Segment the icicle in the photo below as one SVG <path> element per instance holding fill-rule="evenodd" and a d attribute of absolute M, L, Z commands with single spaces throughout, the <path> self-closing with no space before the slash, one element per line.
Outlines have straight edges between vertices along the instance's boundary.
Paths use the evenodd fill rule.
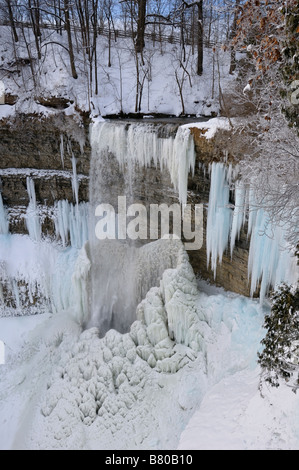
<path fill-rule="evenodd" d="M 166 138 L 159 137 L 157 126 L 140 124 L 133 124 L 128 125 L 124 123 L 113 123 L 106 122 L 95 124 L 92 129 L 91 140 L 93 149 L 99 154 L 104 150 L 108 150 L 115 155 L 122 169 L 131 161 L 142 167 L 148 167 L 153 164 L 157 167 L 158 163 L 162 169 L 166 167 L 170 174 L 172 183 L 179 194 L 179 199 L 182 204 L 186 204 L 187 200 L 188 175 L 189 171 L 194 172 L 195 162 L 195 153 L 194 142 L 189 129 L 185 127 L 180 127 L 174 136 L 169 134 Z"/>
<path fill-rule="evenodd" d="M 248 266 L 248 275 L 251 280 L 251 294 L 252 296 L 260 283 L 260 300 L 263 301 L 270 287 L 276 288 L 282 283 L 295 284 L 298 279 L 298 268 L 296 260 L 285 240 L 286 227 L 273 226 L 266 211 L 259 209 L 250 208 L 252 213 L 255 212 L 255 216 L 251 216 L 254 221 L 251 224 L 251 235 Z"/>
<path fill-rule="evenodd" d="M 91 267 L 91 263 L 88 256 L 88 241 L 83 247 L 78 256 L 75 267 L 74 273 L 72 277 L 72 281 L 75 298 L 73 314 L 78 323 L 82 324 L 86 323 L 89 319 L 89 302 L 88 289 L 89 275 Z"/>
<path fill-rule="evenodd" d="M 36 201 L 35 187 L 33 179 L 27 176 L 27 191 L 29 198 L 29 205 L 27 209 L 26 216 L 26 223 L 30 238 L 35 241 L 41 241 L 41 232 L 42 234 L 40 218 L 38 214 L 37 202 Z"/>
<path fill-rule="evenodd" d="M 211 267 L 216 278 L 216 271 L 218 261 L 221 265 L 223 254 L 228 245 L 231 226 L 232 211 L 229 207 L 229 188 L 227 180 L 227 169 L 223 163 L 213 163 L 211 166 L 211 181 L 209 202 L 207 224 L 206 234 L 207 252 L 207 259 L 208 267 L 211 261 Z"/>
<path fill-rule="evenodd" d="M 79 203 L 79 183 L 77 173 L 77 162 L 75 157 L 73 153 L 72 154 L 72 170 L 73 168 L 72 185 L 73 193 L 77 206 Z"/>
<path fill-rule="evenodd" d="M 88 204 L 84 203 L 81 203 L 75 206 L 66 200 L 56 202 L 56 235 L 61 238 L 62 243 L 65 248 L 70 241 L 71 246 L 80 249 L 88 239 Z"/>
<path fill-rule="evenodd" d="M 70 215 L 69 214 L 69 204 L 67 200 L 62 200 L 64 201 L 58 201 L 56 204 L 56 221 L 55 225 L 56 235 L 60 237 L 63 245 L 64 247 L 67 246 L 68 241 L 69 227 L 70 224 L 69 219 Z"/>
<path fill-rule="evenodd" d="M 60 149 L 61 160 L 62 164 L 62 168 L 64 169 L 64 139 L 63 134 L 61 134 Z"/>
<path fill-rule="evenodd" d="M 7 212 L 3 204 L 2 194 L 0 192 L 0 234 L 1 234 L 5 235 L 9 233 L 9 223 L 7 219 Z"/>
<path fill-rule="evenodd" d="M 210 166 L 211 182 L 207 226 L 207 262 L 210 263 L 215 275 L 218 262 L 221 263 L 223 254 L 230 238 L 230 252 L 232 258 L 236 239 L 240 236 L 240 232 L 248 217 L 248 238 L 250 242 L 248 266 L 248 276 L 251 281 L 250 291 L 252 296 L 257 288 L 260 287 L 260 300 L 263 301 L 270 287 L 276 288 L 280 283 L 285 282 L 292 284 L 296 283 L 299 277 L 296 259 L 292 254 L 285 240 L 286 227 L 272 226 L 269 215 L 262 207 L 257 207 L 253 187 L 247 189 L 242 181 L 235 181 L 235 206 L 233 214 L 229 208 L 229 183 L 233 183 L 238 174 L 238 169 L 233 169 L 221 163 L 214 163 Z"/>

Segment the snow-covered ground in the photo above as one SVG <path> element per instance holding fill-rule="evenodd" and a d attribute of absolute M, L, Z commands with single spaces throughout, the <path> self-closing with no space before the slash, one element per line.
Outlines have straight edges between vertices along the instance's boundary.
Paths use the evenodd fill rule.
<path fill-rule="evenodd" d="M 88 65 L 82 48 L 75 48 L 76 62 L 79 78 L 76 80 L 71 77 L 68 54 L 64 48 L 59 46 L 55 42 L 67 47 L 67 37 L 48 31 L 48 37 L 44 39 L 46 54 L 42 61 L 33 63 L 36 76 L 36 85 L 34 86 L 30 65 L 23 66 L 21 74 L 16 73 L 16 66 L 11 58 L 28 59 L 28 51 L 21 41 L 16 46 L 15 52 L 11 43 L 10 27 L 0 27 L 0 63 L 5 71 L 0 71 L 0 78 L 3 82 L 7 93 L 18 96 L 18 101 L 15 106 L 0 106 L 0 119 L 11 116 L 16 112 L 33 113 L 49 116 L 57 110 L 40 105 L 39 98 L 55 96 L 74 102 L 64 111 L 69 114 L 76 114 L 75 107 L 91 112 L 94 116 L 100 115 L 105 116 L 121 112 L 128 113 L 134 112 L 136 99 L 136 61 L 132 40 L 122 38 L 111 43 L 111 67 L 108 66 L 108 39 L 100 36 L 98 40 L 98 70 L 99 92 L 97 96 L 91 93 L 88 84 Z M 229 52 L 223 52 L 220 48 L 214 53 L 211 47 L 204 50 L 204 74 L 200 77 L 196 75 L 196 54 L 192 54 L 191 47 L 186 46 L 186 61 L 183 69 L 180 65 L 182 52 L 179 45 L 165 43 L 160 48 L 147 41 L 144 53 L 144 65 L 140 67 L 139 82 L 144 82 L 140 112 L 145 113 L 162 113 L 178 116 L 183 110 L 179 87 L 182 86 L 185 114 L 210 116 L 219 112 L 218 88 L 218 76 L 215 72 L 218 62 L 222 88 L 225 89 L 233 79 L 229 74 Z M 34 38 L 30 37 L 32 53 L 34 59 Z M 188 71 L 189 76 L 185 73 L 184 68 Z"/>
<path fill-rule="evenodd" d="M 277 389 L 260 382 L 260 367 L 256 364 L 256 356 L 251 365 L 234 371 L 229 375 L 221 379 L 207 390 L 198 410 L 194 414 L 180 438 L 178 449 L 183 450 L 299 450 L 299 403 L 298 396 L 284 383 Z M 225 298 L 227 303 L 232 295 L 201 281 L 198 288 L 204 291 L 215 299 L 219 294 Z M 250 328 L 245 334 L 246 338 L 244 344 L 253 339 L 252 334 L 254 330 Z M 254 306 L 254 302 L 247 301 L 249 310 Z M 259 351 L 261 345 L 256 345 Z"/>
<path fill-rule="evenodd" d="M 7 449 L 270 449 L 299 449 L 299 405 L 297 396 L 286 386 L 276 390 L 263 388 L 263 397 L 259 390 L 259 370 L 256 362 L 263 331 L 263 319 L 268 307 L 261 307 L 258 301 L 252 300 L 209 286 L 203 281 L 196 283 L 187 261 L 183 254 L 178 269 L 165 272 L 160 288 L 153 288 L 138 309 L 138 320 L 132 325 L 130 333 L 122 335 L 112 330 L 100 340 L 98 329 L 93 328 L 85 331 L 74 321 L 71 311 L 63 311 L 54 315 L 47 314 L 28 317 L 0 318 L 0 335 L 6 346 L 6 366 L 0 366 L 0 449 Z M 168 334 L 164 337 L 163 329 L 168 320 Z"/>

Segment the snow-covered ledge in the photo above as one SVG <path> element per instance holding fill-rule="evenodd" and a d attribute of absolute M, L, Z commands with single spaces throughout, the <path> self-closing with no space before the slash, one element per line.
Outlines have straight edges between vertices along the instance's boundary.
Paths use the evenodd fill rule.
<path fill-rule="evenodd" d="M 201 131 L 201 135 L 205 137 L 205 139 L 209 140 L 215 137 L 216 133 L 220 130 L 229 131 L 231 130 L 232 126 L 231 120 L 225 117 L 217 117 L 213 118 L 206 122 L 198 122 L 184 125 L 183 128 L 195 129 L 199 129 Z"/>

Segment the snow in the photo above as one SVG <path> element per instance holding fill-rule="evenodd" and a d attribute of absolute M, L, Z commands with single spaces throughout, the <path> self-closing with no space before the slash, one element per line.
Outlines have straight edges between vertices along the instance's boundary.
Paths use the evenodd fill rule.
<path fill-rule="evenodd" d="M 70 101 L 70 106 L 61 112 L 68 115 L 76 113 L 75 108 L 85 111 L 91 110 L 94 117 L 112 115 L 120 112 L 129 113 L 134 111 L 136 98 L 136 68 L 134 47 L 131 39 L 119 38 L 111 43 L 111 67 L 108 67 L 108 39 L 102 36 L 98 37 L 97 50 L 98 54 L 99 96 L 92 96 L 88 84 L 88 69 L 84 55 L 84 47 L 77 55 L 77 47 L 75 51 L 79 77 L 76 81 L 71 76 L 67 51 L 55 44 L 56 41 L 67 47 L 67 35 L 51 32 L 51 44 L 46 47 L 47 54 L 35 70 L 38 81 L 38 93 L 36 93 L 29 67 L 24 67 L 20 75 L 3 73 L 0 78 L 5 80 L 6 92 L 19 97 L 15 106 L 0 107 L 0 118 L 12 116 L 16 113 L 35 114 L 45 117 L 53 115 L 58 110 L 40 105 L 34 98 L 55 96 L 64 98 Z M 219 97 L 212 98 L 213 50 L 204 48 L 204 72 L 201 78 L 193 73 L 196 68 L 196 56 L 192 54 L 191 47 L 186 46 L 187 68 L 192 78 L 190 83 L 187 76 L 183 77 L 183 70 L 180 66 L 180 45 L 166 43 L 162 45 L 163 53 L 147 39 L 144 54 L 145 67 L 140 67 L 140 81 L 144 80 L 142 75 L 147 74 L 145 78 L 140 111 L 147 114 L 161 113 L 179 116 L 182 112 L 182 105 L 179 91 L 175 76 L 176 71 L 180 81 L 184 81 L 183 90 L 185 113 L 199 116 L 217 114 L 219 110 Z M 0 54 L 4 68 L 10 69 L 11 57 L 26 58 L 26 49 L 21 41 L 12 48 L 10 28 L 1 26 Z M 232 79 L 229 74 L 229 52 L 219 51 L 219 65 L 223 89 Z M 25 31 L 30 43 L 34 44 L 34 38 L 30 36 L 30 31 Z M 214 89 L 218 87 L 218 78 L 215 78 Z"/>
<path fill-rule="evenodd" d="M 99 269 L 92 274 L 118 280 L 106 294 L 106 302 L 112 302 L 114 313 L 117 292 L 120 322 L 130 326 L 124 334 L 111 329 L 104 335 L 98 321 L 88 323 L 90 305 L 87 297 L 92 269 L 90 246 L 87 240 L 87 206 L 60 201 L 57 205 L 57 233 L 65 245 L 70 238 L 73 245 L 68 248 L 43 240 L 36 242 L 35 237 L 5 234 L 0 239 L 0 259 L 7 275 L 14 280 L 25 280 L 34 294 L 36 287 L 48 299 L 48 312 L 43 315 L 0 318 L 0 337 L 6 347 L 6 365 L 0 367 L 0 447 L 4 449 L 178 449 L 299 449 L 299 410 L 297 397 L 285 385 L 278 390 L 263 389 L 263 396 L 259 390 L 259 370 L 257 366 L 257 352 L 264 334 L 263 323 L 268 306 L 197 281 L 181 242 L 161 240 L 140 249 L 103 245 L 95 253 Z M 236 188 L 236 208 L 227 207 L 230 182 L 234 179 L 232 169 L 215 163 L 211 168 L 211 214 L 226 227 L 231 223 L 233 237 L 237 237 L 245 214 L 239 210 L 245 200 L 250 200 L 241 183 Z M 95 285 L 94 296 L 95 305 L 105 305 L 102 292 Z M 29 177 L 28 188 L 31 206 L 36 210 L 34 188 Z M 261 225 L 257 213 L 250 221 L 251 232 Z M 137 304 L 135 316 L 127 318 L 125 300 L 130 303 L 128 311 Z M 113 249 L 117 262 L 114 267 L 109 249 Z M 219 239 L 210 245 L 219 253 Z M 125 261 L 131 254 L 134 264 Z M 103 260 L 114 268 L 109 271 Z M 129 267 L 129 271 L 123 270 L 122 264 Z M 20 303 L 23 295 L 17 291 Z"/>
<path fill-rule="evenodd" d="M 247 84 L 243 91 L 244 95 L 245 94 L 251 91 L 252 88 L 250 84 Z"/>
<path fill-rule="evenodd" d="M 194 128 L 201 129 L 204 135 L 205 139 L 209 140 L 213 138 L 219 130 L 223 130 L 228 131 L 231 129 L 231 124 L 229 120 L 229 119 L 222 117 L 219 117 L 210 119 L 206 122 L 199 122 L 184 125 L 183 128 Z"/>
<path fill-rule="evenodd" d="M 6 119 L 12 116 L 14 116 L 15 112 L 15 106 L 4 105 L 0 105 L 0 121 L 4 119 Z"/>
<path fill-rule="evenodd" d="M 122 335 L 111 329 L 102 340 L 96 327 L 82 331 L 67 312 L 52 316 L 46 315 L 24 318 L 0 318 L 0 330 L 6 344 L 13 345 L 13 351 L 9 352 L 7 365 L 1 368 L 0 440 L 2 449 L 150 449 L 154 450 L 173 449 L 298 449 L 299 443 L 298 415 L 299 411 L 297 397 L 286 387 L 276 390 L 263 390 L 263 397 L 259 391 L 259 371 L 256 365 L 256 355 L 263 332 L 262 324 L 265 312 L 258 302 L 206 286 L 201 281 L 199 291 L 186 257 L 182 251 L 179 267 L 164 274 L 161 286 L 150 291 L 138 309 L 138 320 L 133 323 L 130 332 Z M 187 306 L 185 318 L 176 313 L 175 305 L 180 309 L 181 301 Z M 191 336 L 185 326 L 191 327 Z M 168 331 L 168 320 L 172 323 Z"/>
<path fill-rule="evenodd" d="M 1 79 L 0 82 L 0 96 L 2 97 L 5 93 L 5 86 L 3 81 Z"/>
<path fill-rule="evenodd" d="M 41 169 L 25 168 L 7 168 L 3 169 L 0 169 L 0 176 L 14 176 L 12 175 L 23 177 L 30 177 L 34 182 L 34 179 L 50 180 L 56 177 L 64 179 L 69 179 L 73 182 L 74 176 L 73 171 L 63 170 L 51 170 L 49 169 L 45 170 Z M 88 176 L 81 174 L 76 175 L 77 184 L 79 185 L 81 181 L 88 179 Z"/>
<path fill-rule="evenodd" d="M 267 304 L 232 294 L 197 281 L 181 242 L 162 241 L 140 248 L 106 244 L 94 247 L 88 225 L 88 205 L 78 203 L 79 176 L 74 157 L 71 171 L 0 170 L 0 174 L 26 175 L 30 203 L 26 213 L 29 236 L 8 234 L 7 212 L 0 195 L 0 261 L 1 276 L 12 290 L 17 309 L 4 308 L 2 288 L 0 298 L 0 339 L 5 344 L 6 364 L 0 367 L 0 449 L 274 449 L 299 449 L 299 410 L 297 397 L 285 385 L 276 390 L 264 388 L 260 394 L 257 355 L 264 334 L 263 325 Z M 122 124 L 103 123 L 101 115 L 132 111 L 135 103 L 135 67 L 128 40 L 117 41 L 117 48 L 112 47 L 112 68 L 107 67 L 107 44 L 105 38 L 99 38 L 100 92 L 98 97 L 90 96 L 83 73 L 76 82 L 69 75 L 67 55 L 63 49 L 52 47 L 41 67 L 40 94 L 64 97 L 74 102 L 62 113 L 78 118 L 77 107 L 87 111 L 92 102 L 94 123 L 92 133 L 93 159 L 109 148 L 123 168 L 126 164 L 133 173 L 133 163 L 146 167 L 153 162 L 169 171 L 173 185 L 183 205 L 187 199 L 187 176 L 194 170 L 195 156 L 189 128 L 199 127 L 207 139 L 212 139 L 218 129 L 229 130 L 230 122 L 222 117 L 180 127 L 175 137 L 158 138 L 149 125 L 131 124 L 126 130 Z M 229 205 L 229 187 L 234 178 L 231 167 L 213 163 L 211 167 L 211 186 L 207 238 L 209 256 L 214 270 L 228 247 L 232 253 L 237 239 L 247 220 L 251 238 L 249 272 L 253 288 L 262 280 L 262 299 L 270 283 L 294 279 L 296 267 L 284 241 L 284 228 L 270 227 L 273 237 L 259 236 L 264 232 L 267 213 L 255 211 L 251 190 L 237 182 L 235 189 L 235 208 Z M 152 57 L 152 80 L 146 80 L 140 112 L 181 114 L 182 108 L 173 72 L 178 63 L 176 46 L 167 44 L 164 55 L 156 54 Z M 47 178 L 55 175 L 67 176 L 72 182 L 76 205 L 58 200 L 55 206 L 57 241 L 42 240 L 40 229 L 41 209 L 35 202 L 34 175 Z M 197 115 L 208 115 L 219 110 L 218 99 L 211 100 L 211 51 L 205 51 L 204 76 L 192 78 L 192 89 L 187 80 L 184 86 L 185 112 Z M 6 82 L 7 92 L 20 95 L 16 106 L 0 106 L 0 120 L 21 112 L 50 116 L 58 111 L 35 103 L 30 71 L 23 70 L 23 76 Z M 12 51 L 6 38 L 11 32 L 2 26 L 0 52 L 4 66 L 11 59 Z M 221 75 L 228 84 L 228 53 L 219 55 Z M 36 298 L 42 300 L 29 309 L 25 306 L 26 286 L 33 305 Z M 104 323 L 106 319 L 124 333 L 111 329 L 106 332 Z M 63 137 L 60 143 L 61 162 L 65 158 Z M 87 294 L 93 287 L 92 314 Z M 107 291 L 101 291 L 101 279 L 108 280 Z M 17 55 L 25 54 L 17 45 Z M 93 197 L 103 194 L 100 189 Z"/>
<path fill-rule="evenodd" d="M 299 414 L 298 397 L 285 386 L 281 386 L 279 389 L 263 390 L 264 395 L 258 390 L 260 373 L 258 369 L 240 371 L 222 380 L 212 388 L 205 396 L 199 409 L 192 418 L 182 434 L 178 448 L 180 450 L 299 450 L 298 435 L 299 428 L 298 423 Z"/>

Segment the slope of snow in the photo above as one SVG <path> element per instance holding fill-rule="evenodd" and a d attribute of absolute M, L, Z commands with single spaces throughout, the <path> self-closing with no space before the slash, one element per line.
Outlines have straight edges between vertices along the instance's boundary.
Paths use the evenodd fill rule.
<path fill-rule="evenodd" d="M 121 38 L 111 42 L 110 67 L 108 65 L 109 50 L 107 37 L 99 36 L 97 45 L 99 92 L 97 96 L 91 93 L 88 84 L 89 69 L 83 47 L 75 48 L 76 62 L 79 78 L 75 81 L 71 76 L 67 51 L 55 43 L 60 43 L 67 48 L 67 37 L 51 31 L 45 42 L 51 42 L 43 50 L 48 52 L 42 62 L 33 64 L 39 84 L 34 88 L 30 67 L 24 67 L 20 76 L 13 72 L 14 67 L 10 65 L 13 55 L 26 59 L 26 48 L 17 43 L 15 53 L 11 44 L 11 28 L 2 26 L 0 30 L 0 55 L 4 69 L 13 71 L 0 73 L 0 78 L 4 83 L 7 92 L 19 97 L 17 105 L 0 110 L 0 118 L 7 117 L 14 112 L 37 114 L 47 117 L 54 113 L 55 109 L 43 106 L 32 97 L 42 97 L 57 96 L 70 100 L 70 106 L 64 111 L 68 114 L 76 114 L 75 107 L 91 112 L 95 116 L 100 115 L 105 116 L 121 112 L 128 113 L 134 112 L 136 99 L 136 59 L 132 40 Z M 140 112 L 180 115 L 183 109 L 176 74 L 181 86 L 184 99 L 185 114 L 202 115 L 210 116 L 219 112 L 219 100 L 213 90 L 218 88 L 217 78 L 213 83 L 213 49 L 204 49 L 204 71 L 201 77 L 196 76 L 196 54 L 192 55 L 191 47 L 186 46 L 186 61 L 184 65 L 190 75 L 190 80 L 181 65 L 181 51 L 179 45 L 165 43 L 162 48 L 147 41 L 143 56 L 145 65 L 140 67 L 139 83 L 144 82 Z M 233 79 L 228 74 L 230 57 L 229 53 L 218 50 L 222 88 Z M 34 46 L 31 54 L 34 56 Z"/>
<path fill-rule="evenodd" d="M 222 380 L 208 391 L 204 398 L 200 407 L 188 424 L 181 437 L 178 449 L 185 450 L 299 450 L 299 410 L 298 397 L 289 388 L 284 385 L 277 389 L 268 389 L 264 386 L 262 390 L 263 396 L 258 389 L 261 372 L 257 369 L 238 372 Z"/>
<path fill-rule="evenodd" d="M 137 310 L 137 320 L 132 325 L 129 333 L 122 335 L 111 329 L 102 339 L 96 327 L 83 331 L 73 319 L 73 311 L 67 311 L 54 315 L 43 315 L 26 318 L 0 318 L 0 334 L 7 346 L 6 365 L 0 368 L 0 441 L 2 449 L 177 449 L 213 448 L 227 449 L 255 449 L 268 448 L 297 449 L 299 445 L 298 420 L 298 399 L 290 389 L 263 390 L 264 398 L 259 395 L 259 371 L 256 365 L 257 355 L 264 332 L 262 327 L 265 310 L 258 302 L 200 283 L 199 290 L 186 256 L 182 250 L 177 268 L 165 271 L 160 287 L 151 289 Z"/>

